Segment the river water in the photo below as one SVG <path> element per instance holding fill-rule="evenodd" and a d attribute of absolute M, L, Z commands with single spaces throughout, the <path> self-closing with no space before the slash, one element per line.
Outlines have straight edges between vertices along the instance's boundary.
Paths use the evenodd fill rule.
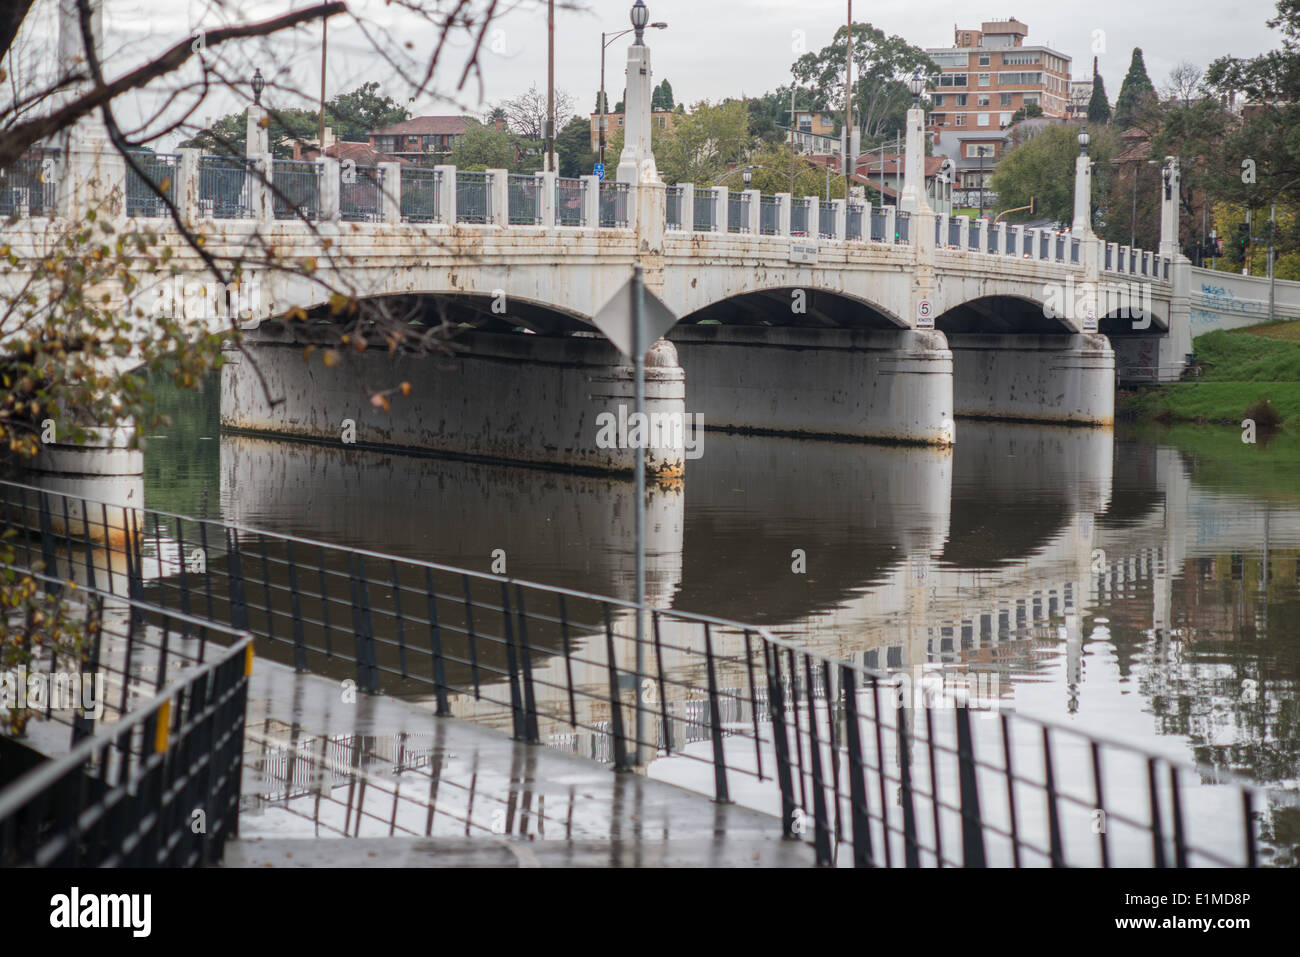
<path fill-rule="evenodd" d="M 1230 770 L 1281 793 L 1270 822 L 1275 846 L 1296 846 L 1300 825 L 1294 798 L 1300 786 L 1300 442 L 1291 436 L 1247 446 L 1233 430 L 1096 430 L 962 421 L 953 451 L 707 434 L 702 457 L 689 463 L 684 483 L 648 491 L 648 598 L 653 605 L 756 623 L 825 653 L 913 673 L 926 666 L 954 665 L 988 674 L 1001 706 L 1210 768 Z M 486 571 L 501 571 L 520 578 L 632 598 L 632 483 L 582 475 L 221 434 L 215 383 L 202 393 L 165 396 L 175 424 L 148 439 L 145 502 L 153 508 L 220 516 L 242 524 Z"/>

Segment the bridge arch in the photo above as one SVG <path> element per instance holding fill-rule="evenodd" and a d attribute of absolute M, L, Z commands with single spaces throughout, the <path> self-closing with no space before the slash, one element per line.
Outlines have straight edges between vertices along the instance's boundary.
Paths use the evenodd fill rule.
<path fill-rule="evenodd" d="M 512 295 L 506 289 L 495 292 L 468 292 L 461 290 L 417 291 L 360 297 L 362 303 L 381 309 L 386 316 L 418 324 L 434 326 L 445 322 L 485 332 L 526 331 L 542 335 L 564 335 L 576 332 L 591 332 L 594 328 L 589 317 L 574 310 L 550 303 Z M 333 321 L 339 317 L 328 302 L 319 302 L 306 310 L 310 320 Z"/>
<path fill-rule="evenodd" d="M 980 297 L 951 307 L 936 318 L 936 328 L 946 333 L 1007 334 L 1025 333 L 1034 334 L 1063 334 L 1074 332 L 1062 318 L 1047 315 L 1045 305 L 1042 301 L 1026 296 L 1002 294 Z"/>
<path fill-rule="evenodd" d="M 788 285 L 779 285 L 761 289 L 752 289 L 717 300 L 680 317 L 679 324 L 692 325 L 704 323 L 737 326 L 895 330 L 907 328 L 907 324 L 887 307 L 860 296 L 823 288 Z"/>

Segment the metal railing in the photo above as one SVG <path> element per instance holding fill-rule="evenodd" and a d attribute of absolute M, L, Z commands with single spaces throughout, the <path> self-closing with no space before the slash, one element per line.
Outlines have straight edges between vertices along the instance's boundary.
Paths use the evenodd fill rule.
<path fill-rule="evenodd" d="M 174 206 L 176 199 L 176 186 L 180 157 L 175 154 L 159 154 L 147 152 L 132 152 L 131 157 L 142 170 L 143 175 L 137 174 L 128 162 L 127 169 L 126 204 L 128 217 L 154 218 L 169 215 L 167 204 L 159 195 L 160 191 Z"/>
<path fill-rule="evenodd" d="M 750 233 L 750 194 L 745 192 L 728 192 L 728 233 Z"/>
<path fill-rule="evenodd" d="M 314 222 L 320 219 L 320 201 L 323 164 L 313 161 L 273 159 L 271 176 L 273 212 L 276 219 L 287 219 L 302 218 Z"/>
<path fill-rule="evenodd" d="M 1070 262 L 1077 265 L 1081 260 L 1081 241 L 1076 238 L 1070 238 Z"/>
<path fill-rule="evenodd" d="M 981 228 L 979 220 L 968 220 L 968 226 L 967 249 L 978 252 L 981 251 Z"/>
<path fill-rule="evenodd" d="M 828 201 L 822 201 L 819 206 L 819 238 L 834 239 L 836 228 L 836 205 Z"/>
<path fill-rule="evenodd" d="M 666 196 L 666 228 L 670 230 L 679 230 L 683 229 L 682 207 L 684 192 L 682 186 L 668 186 Z"/>
<path fill-rule="evenodd" d="M 436 712 L 509 725 L 518 740 L 574 748 L 579 738 L 593 742 L 592 753 L 624 768 L 667 757 L 697 773 L 678 776 L 685 786 L 777 815 L 783 835 L 812 843 L 819 863 L 873 866 L 1256 865 L 1257 789 L 1215 773 L 1216 786 L 1198 786 L 1195 767 L 1019 714 L 975 715 L 976 701 L 901 694 L 897 676 L 811 652 L 758 626 L 659 609 L 641 609 L 625 601 L 292 536 L 144 509 L 132 509 L 143 546 L 208 556 L 201 572 L 188 572 L 184 563 L 138 585 L 160 609 L 206 603 L 210 615 L 254 634 L 267 656 L 339 678 L 354 675 L 361 689 L 425 695 Z M 74 538 L 81 534 L 77 515 L 96 515 L 98 506 L 77 498 L 3 482 L 0 499 L 47 495 L 57 515 L 65 498 Z M 124 536 L 107 527 L 96 538 L 119 543 Z"/>
<path fill-rule="evenodd" d="M 602 181 L 600 185 L 599 204 L 599 226 L 609 228 L 624 228 L 630 226 L 629 209 L 630 188 L 628 183 Z"/>
<path fill-rule="evenodd" d="M 456 170 L 456 192 L 457 196 L 456 219 L 458 223 L 485 224 L 493 221 L 493 214 L 491 198 L 492 188 L 492 174 L 488 172 L 464 172 Z"/>
<path fill-rule="evenodd" d="M 806 198 L 791 198 L 791 234 L 798 236 L 808 236 L 810 201 Z"/>
<path fill-rule="evenodd" d="M 511 225 L 524 225 L 533 226 L 541 224 L 541 193 L 542 181 L 537 176 L 522 174 L 507 174 L 508 220 Z"/>
<path fill-rule="evenodd" d="M 962 223 L 965 221 L 963 217 L 950 217 L 948 221 L 948 228 L 947 245 L 951 248 L 962 249 L 962 244 L 961 231 Z"/>
<path fill-rule="evenodd" d="M 433 223 L 441 221 L 440 199 L 442 178 L 442 171 L 415 167 L 407 167 L 400 170 L 400 211 L 403 221 L 419 223 Z"/>
<path fill-rule="evenodd" d="M 694 195 L 693 226 L 694 231 L 716 231 L 718 221 L 717 212 L 717 196 L 711 191 L 697 191 Z"/>
<path fill-rule="evenodd" d="M 780 208 L 777 196 L 762 194 L 760 198 L 760 234 L 765 235 L 776 235 L 779 229 L 780 221 Z"/>
<path fill-rule="evenodd" d="M 869 214 L 869 210 L 864 212 L 864 207 L 859 204 L 850 203 L 846 205 L 845 224 L 845 239 L 850 240 L 864 240 L 863 227 L 864 220 Z"/>
<path fill-rule="evenodd" d="M 1060 233 L 1055 234 L 1055 252 L 1054 261 L 1059 262 L 1064 262 L 1066 255 L 1066 237 Z"/>
<path fill-rule="evenodd" d="M 384 219 L 384 200 L 385 170 L 378 166 L 362 166 L 346 167 L 340 166 L 339 201 L 340 219 L 350 222 L 378 222 Z"/>
<path fill-rule="evenodd" d="M 895 229 L 896 227 L 895 242 L 906 244 L 910 244 L 911 240 L 911 216 L 909 212 L 900 210 L 896 212 Z"/>
<path fill-rule="evenodd" d="M 256 217 L 253 201 L 253 184 L 256 173 L 253 160 L 240 157 L 206 155 L 199 158 L 199 215 L 204 218 L 231 219 Z"/>
<path fill-rule="evenodd" d="M 584 216 L 587 182 L 580 178 L 556 178 L 556 225 L 579 227 L 584 225 Z"/>
<path fill-rule="evenodd" d="M 991 225 L 988 231 L 987 253 L 992 254 L 999 254 L 1003 252 L 1005 245 L 1004 234 L 1006 230 L 1005 226 L 1001 224 Z"/>
<path fill-rule="evenodd" d="M 37 217 L 53 217 L 56 212 L 60 151 L 56 149 L 34 148 L 29 150 L 8 166 L 0 167 L 0 216 Z"/>
<path fill-rule="evenodd" d="M 871 226 L 871 241 L 890 242 L 894 238 L 887 235 L 888 221 L 888 216 L 883 206 L 872 210 L 870 218 Z"/>

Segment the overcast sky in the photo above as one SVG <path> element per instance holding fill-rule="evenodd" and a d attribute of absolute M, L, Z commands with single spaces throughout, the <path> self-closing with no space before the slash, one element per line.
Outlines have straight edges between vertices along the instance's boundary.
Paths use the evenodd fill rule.
<path fill-rule="evenodd" d="M 977 28 L 982 20 L 1014 17 L 1028 24 L 1030 44 L 1047 44 L 1072 58 L 1075 77 L 1090 75 L 1094 44 L 1104 47 L 1099 64 L 1112 102 L 1117 95 L 1134 46 L 1142 47 L 1152 81 L 1159 87 L 1175 63 L 1187 59 L 1201 67 L 1220 55 L 1252 56 L 1279 45 L 1279 34 L 1264 25 L 1275 6 L 1267 0 L 1223 4 L 1222 0 L 1095 0 L 1089 3 L 1004 5 L 982 9 L 981 5 L 902 0 L 858 1 L 854 17 L 922 47 L 951 46 L 954 25 Z M 845 19 L 847 0 L 648 0 L 652 20 L 666 20 L 669 29 L 649 32 L 656 80 L 668 78 L 679 101 L 715 100 L 741 94 L 756 95 L 787 82 L 798 43 L 813 51 L 825 45 Z M 309 4 L 304 0 L 244 2 L 211 0 L 104 0 L 110 75 L 196 30 L 239 20 L 257 19 Z M 546 81 L 545 0 L 515 0 L 516 8 L 501 19 L 482 58 L 485 86 L 482 102 L 476 85 L 456 95 L 454 88 L 459 69 L 439 70 L 439 90 L 456 98 L 455 104 L 424 98 L 405 104 L 415 112 L 455 112 L 457 104 L 473 111 Z M 379 80 L 394 97 L 405 100 L 410 95 L 399 79 L 372 51 L 375 43 L 397 52 L 408 40 L 414 47 L 406 56 L 424 54 L 434 36 L 431 26 L 378 0 L 349 0 L 349 9 L 372 30 L 368 40 L 355 20 L 335 19 L 331 33 L 326 95 L 343 92 L 369 79 Z M 579 113 L 592 109 L 599 83 L 601 30 L 614 32 L 628 26 L 629 0 L 576 0 L 586 11 L 561 11 L 556 18 L 557 86 L 574 96 Z M 319 27 L 310 27 L 270 44 L 247 44 L 225 64 L 233 75 L 250 74 L 255 64 L 284 88 L 272 102 L 302 106 L 319 94 Z M 54 0 L 40 0 L 44 7 L 31 20 L 27 34 L 29 55 L 48 61 L 54 50 Z M 609 46 L 606 82 L 613 101 L 620 96 L 628 36 Z M 198 118 L 219 116 L 242 106 L 232 95 L 222 93 L 203 105 Z"/>

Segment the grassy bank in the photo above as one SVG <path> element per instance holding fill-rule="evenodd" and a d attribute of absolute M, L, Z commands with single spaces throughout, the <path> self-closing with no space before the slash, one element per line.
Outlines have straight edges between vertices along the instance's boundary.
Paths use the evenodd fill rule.
<path fill-rule="evenodd" d="M 1198 338 L 1194 343 L 1202 373 L 1199 381 L 1142 389 L 1120 396 L 1120 412 L 1141 421 L 1209 423 L 1239 426 L 1243 418 L 1266 416 L 1261 404 L 1271 405 L 1283 427 L 1300 431 L 1300 321 L 1283 321 L 1229 331 L 1217 331 Z"/>

